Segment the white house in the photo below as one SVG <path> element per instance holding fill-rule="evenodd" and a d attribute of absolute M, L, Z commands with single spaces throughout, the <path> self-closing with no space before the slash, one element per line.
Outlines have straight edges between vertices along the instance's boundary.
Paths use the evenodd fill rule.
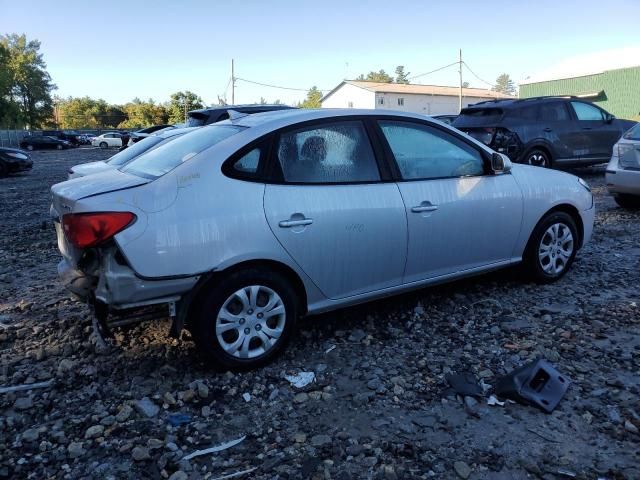
<path fill-rule="evenodd" d="M 322 108 L 344 108 L 387 109 L 398 110 L 429 115 L 454 115 L 459 113 L 459 87 L 412 84 L 403 84 L 345 80 L 321 99 Z M 462 88 L 462 104 L 463 108 L 471 104 L 487 100 L 515 97 L 489 90 L 474 88 Z"/>

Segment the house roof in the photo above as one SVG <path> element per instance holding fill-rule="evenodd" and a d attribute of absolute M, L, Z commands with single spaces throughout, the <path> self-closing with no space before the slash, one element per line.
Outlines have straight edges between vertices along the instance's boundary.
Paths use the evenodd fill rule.
<path fill-rule="evenodd" d="M 349 84 L 357 87 L 377 93 L 395 93 L 424 95 L 459 96 L 459 87 L 447 86 L 412 84 L 384 83 L 378 82 L 351 80 L 345 80 L 338 85 L 321 99 L 322 102 L 334 93 L 345 84 Z M 485 89 L 477 88 L 462 88 L 462 94 L 464 97 L 487 98 L 514 98 L 513 96 Z"/>
<path fill-rule="evenodd" d="M 548 69 L 529 76 L 520 82 L 521 85 L 535 83 L 600 74 L 606 71 L 637 67 L 640 67 L 640 47 L 625 47 L 615 49 L 590 53 L 568 58 L 553 66 Z"/>

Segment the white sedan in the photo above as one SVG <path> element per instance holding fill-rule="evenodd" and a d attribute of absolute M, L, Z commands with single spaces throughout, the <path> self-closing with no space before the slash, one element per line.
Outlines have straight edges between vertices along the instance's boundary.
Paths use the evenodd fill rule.
<path fill-rule="evenodd" d="M 100 135 L 96 137 L 92 138 L 91 142 L 92 146 L 100 147 L 104 149 L 112 147 L 122 147 L 122 134 L 115 132 L 109 132 Z"/>
<path fill-rule="evenodd" d="M 122 168 L 53 185 L 53 214 L 63 259 L 58 268 L 62 281 L 78 296 L 93 299 L 99 324 L 108 327 L 111 318 L 122 319 L 141 307 L 155 306 L 174 317 L 172 333 L 178 336 L 184 325 L 191 331 L 198 347 L 214 362 L 230 367 L 254 367 L 275 358 L 292 336 L 298 316 L 319 313 L 520 263 L 529 277 L 540 283 L 559 280 L 570 268 L 577 253 L 592 235 L 595 208 L 591 192 L 585 181 L 564 172 L 512 164 L 506 156 L 448 126 L 416 114 L 389 111 L 341 109 L 297 109 L 243 116 L 233 112 L 231 119 L 197 129 L 141 155 Z"/>

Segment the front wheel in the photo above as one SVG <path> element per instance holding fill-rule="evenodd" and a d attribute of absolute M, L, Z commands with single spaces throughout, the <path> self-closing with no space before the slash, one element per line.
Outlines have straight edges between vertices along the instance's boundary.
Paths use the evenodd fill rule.
<path fill-rule="evenodd" d="M 255 269 L 250 269 L 231 273 L 228 277 L 205 290 L 195 308 L 195 314 L 191 328 L 194 339 L 200 351 L 215 364 L 234 369 L 245 369 L 257 367 L 268 363 L 283 351 L 293 334 L 298 313 L 295 291 L 287 279 L 278 273 Z"/>
<path fill-rule="evenodd" d="M 526 155 L 525 159 L 525 163 L 533 166 L 537 166 L 545 168 L 552 168 L 552 162 L 550 157 L 548 153 L 543 150 L 539 149 L 533 149 Z"/>
<path fill-rule="evenodd" d="M 575 222 L 571 216 L 564 212 L 553 212 L 542 219 L 535 228 L 530 238 L 524 258 L 524 267 L 533 279 L 541 283 L 551 283 L 561 278 L 571 266 L 577 252 L 579 238 Z"/>
<path fill-rule="evenodd" d="M 616 195 L 614 198 L 615 201 L 620 207 L 630 209 L 640 209 L 640 196 L 628 195 L 622 194 L 620 195 Z"/>

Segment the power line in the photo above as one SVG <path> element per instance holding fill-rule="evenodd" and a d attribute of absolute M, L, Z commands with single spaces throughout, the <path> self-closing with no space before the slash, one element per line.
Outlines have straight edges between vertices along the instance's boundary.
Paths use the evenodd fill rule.
<path fill-rule="evenodd" d="M 484 83 L 492 87 L 495 87 L 495 84 L 486 81 L 481 78 L 470 68 L 466 62 L 462 62 L 463 64 L 475 78 Z"/>
<path fill-rule="evenodd" d="M 285 90 L 298 91 L 308 92 L 310 88 L 299 88 L 287 87 L 270 84 L 263 83 L 250 80 L 238 77 L 235 77 L 235 79 L 241 81 L 266 87 L 281 89 Z M 318 89 L 319 91 L 324 92 L 329 92 L 329 89 Z"/>
<path fill-rule="evenodd" d="M 410 77 L 409 80 L 411 80 L 437 72 L 445 69 L 455 65 L 457 65 L 460 63 L 457 61 L 447 65 L 425 73 Z"/>

